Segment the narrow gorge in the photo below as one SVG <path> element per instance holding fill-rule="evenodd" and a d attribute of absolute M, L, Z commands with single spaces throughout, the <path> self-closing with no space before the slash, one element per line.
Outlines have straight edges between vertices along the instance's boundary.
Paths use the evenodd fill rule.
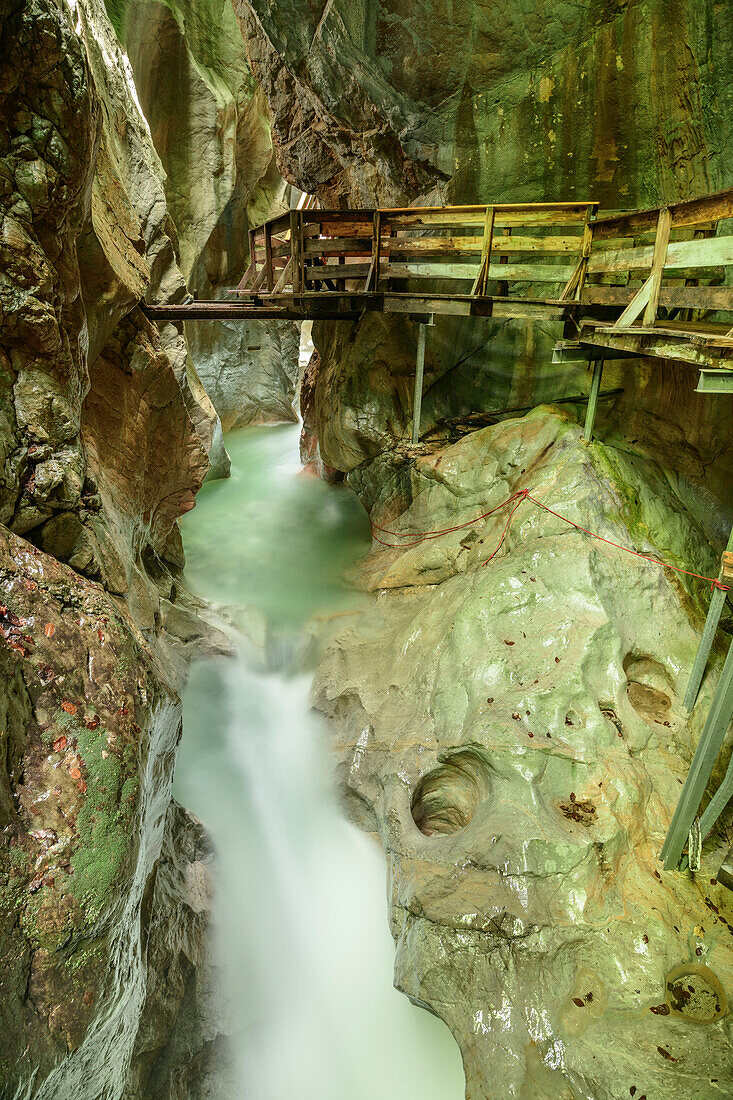
<path fill-rule="evenodd" d="M 484 1100 L 714 1100 L 733 1095 L 733 750 L 731 350 L 733 346 L 733 8 L 716 0 L 451 0 L 0 0 L 0 1100 Z"/>

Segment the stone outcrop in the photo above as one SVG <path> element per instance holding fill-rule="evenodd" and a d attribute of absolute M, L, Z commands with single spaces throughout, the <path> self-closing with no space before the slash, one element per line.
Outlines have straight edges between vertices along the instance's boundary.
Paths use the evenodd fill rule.
<path fill-rule="evenodd" d="M 135 1075 L 156 1050 L 185 1079 L 185 1056 L 196 1053 L 176 1033 L 177 1004 L 198 1012 L 190 971 L 205 955 L 205 911 L 186 901 L 187 824 L 169 809 L 171 773 L 180 729 L 179 675 L 189 638 L 174 638 L 192 612 L 178 606 L 182 551 L 177 519 L 190 508 L 212 462 L 220 471 L 226 465 L 216 413 L 196 377 L 182 336 L 170 325 L 159 332 L 136 305 L 140 301 L 179 301 L 186 293 L 162 181 L 162 169 L 136 98 L 130 67 L 104 12 L 92 3 L 68 5 L 62 0 L 5 2 L 0 23 L 0 234 L 0 366 L 2 373 L 0 528 L 3 743 L 0 867 L 3 979 L 0 1090 L 5 1097 L 127 1097 L 130 1060 L 137 1054 Z M 170 964 L 148 984 L 146 946 Z M 161 850 L 180 863 L 179 874 L 156 870 Z"/>
<path fill-rule="evenodd" d="M 380 540 L 406 549 L 375 546 L 362 571 L 373 605 L 338 622 L 316 676 L 315 704 L 330 717 L 343 799 L 357 822 L 379 833 L 389 860 L 389 916 L 397 947 L 395 981 L 410 998 L 445 1020 L 462 1048 L 469 1098 L 590 1096 L 608 1100 L 624 1095 L 715 1098 L 733 1087 L 728 1057 L 733 959 L 731 894 L 709 877 L 725 851 L 725 833 L 715 833 L 706 845 L 700 876 L 661 871 L 658 854 L 711 699 L 713 668 L 690 723 L 680 703 L 701 630 L 709 588 L 592 540 L 527 500 L 519 504 L 498 551 L 509 509 L 436 539 L 409 536 L 466 524 L 525 488 L 560 515 L 611 540 L 704 574 L 716 571 L 705 534 L 659 467 L 609 446 L 585 446 L 571 417 L 540 407 L 529 415 L 402 457 L 392 448 L 349 476 L 368 502 L 373 522 L 404 537 L 376 532 Z"/>
<path fill-rule="evenodd" d="M 140 104 L 165 172 L 165 199 L 175 230 L 179 263 L 189 291 L 207 299 L 222 297 L 227 288 L 236 287 L 249 262 L 249 229 L 287 209 L 290 189 L 280 175 L 274 159 L 268 109 L 263 91 L 254 82 L 230 0 L 180 0 L 165 4 L 152 0 L 107 0 L 110 17 L 129 58 Z M 293 405 L 298 359 L 298 325 L 292 324 L 198 322 L 185 325 L 189 354 L 226 430 L 252 423 L 294 419 Z"/>

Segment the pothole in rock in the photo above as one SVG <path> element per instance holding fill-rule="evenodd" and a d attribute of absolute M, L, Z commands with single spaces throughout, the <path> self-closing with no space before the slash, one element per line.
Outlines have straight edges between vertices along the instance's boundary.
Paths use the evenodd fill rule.
<path fill-rule="evenodd" d="M 673 687 L 670 676 L 659 662 L 648 656 L 629 654 L 624 662 L 624 668 L 627 678 L 627 695 L 632 706 L 643 720 L 650 724 L 670 725 L 671 696 Z"/>
<path fill-rule="evenodd" d="M 446 835 L 458 832 L 469 824 L 479 803 L 487 796 L 489 784 L 489 767 L 481 754 L 473 750 L 462 750 L 454 753 L 421 779 L 414 790 L 411 807 L 413 819 L 422 833 L 427 836 L 438 834 Z"/>
<path fill-rule="evenodd" d="M 683 964 L 671 971 L 666 980 L 667 1002 L 670 1013 L 692 1022 L 703 1024 L 715 1022 L 727 1012 L 727 998 L 722 985 L 714 973 L 708 967 Z"/>

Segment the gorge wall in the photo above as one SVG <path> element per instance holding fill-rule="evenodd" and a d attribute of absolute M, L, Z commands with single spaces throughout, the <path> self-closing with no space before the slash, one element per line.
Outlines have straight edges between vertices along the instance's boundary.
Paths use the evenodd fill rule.
<path fill-rule="evenodd" d="M 215 1032 L 178 1046 L 172 1037 L 181 1003 L 196 1007 L 197 987 L 190 974 L 205 952 L 207 857 L 188 839 L 195 826 L 171 809 L 170 782 L 180 728 L 181 623 L 194 622 L 179 592 L 183 555 L 177 518 L 190 508 L 209 469 L 226 469 L 219 419 L 195 374 L 184 339 L 172 325 L 158 331 L 141 312 L 138 301 L 180 301 L 187 293 L 164 191 L 162 166 L 139 108 L 130 67 L 104 11 L 95 4 L 5 0 L 1 11 L 0 142 L 0 348 L 3 472 L 0 490 L 3 664 L 0 880 L 2 884 L 0 1090 L 5 1097 L 151 1096 L 146 1073 L 157 1065 L 156 1089 L 185 1076 L 194 1057 L 203 1065 L 216 1044 Z M 146 970 L 151 953 L 168 961 L 153 983 Z"/>
<path fill-rule="evenodd" d="M 344 803 L 354 820 L 379 836 L 389 860 L 389 912 L 396 948 L 395 985 L 446 1021 L 461 1046 L 469 1098 L 717 1097 L 733 1088 L 729 1062 L 733 904 L 712 876 L 730 840 L 730 813 L 707 843 L 701 875 L 661 872 L 658 854 L 706 712 L 726 638 L 721 639 L 691 721 L 680 704 L 709 598 L 708 587 L 601 548 L 543 509 L 522 502 L 497 551 L 509 512 L 475 519 L 527 487 L 561 515 L 612 540 L 709 575 L 732 524 L 730 401 L 695 394 L 696 372 L 674 363 L 607 365 L 603 382 L 625 392 L 602 408 L 592 447 L 581 443 L 577 408 L 552 409 L 553 398 L 588 392 L 587 371 L 550 365 L 556 326 L 440 319 L 429 329 L 422 445 L 407 447 L 417 332 L 401 319 L 370 315 L 350 326 L 314 325 L 315 353 L 305 378 L 305 452 L 357 491 L 381 533 L 361 573 L 372 606 L 334 624 L 316 676 L 315 704 L 329 717 Z M 726 72 L 733 25 L 730 9 L 714 2 L 523 3 L 319 4 L 234 0 L 255 74 L 267 92 L 280 171 L 328 207 L 591 198 L 610 209 L 683 199 L 733 183 L 730 148 L 733 108 Z M 448 417 L 545 403 L 526 416 L 448 442 L 433 429 Z M 420 534 L 446 528 L 454 533 L 422 541 Z"/>
<path fill-rule="evenodd" d="M 241 34 L 229 0 L 193 0 L 162 3 L 157 0 L 107 0 L 108 13 L 129 58 L 139 101 L 165 172 L 164 187 L 168 209 L 176 231 L 179 263 L 189 291 L 206 300 L 221 296 L 227 288 L 236 287 L 249 262 L 248 229 L 288 209 L 291 188 L 279 174 L 274 157 L 267 104 L 250 71 Z M 247 424 L 295 419 L 293 404 L 298 366 L 299 328 L 291 323 L 196 322 L 185 327 L 189 354 L 226 430 Z"/>
<path fill-rule="evenodd" d="M 151 326 L 137 304 L 222 294 L 246 266 L 246 228 L 285 207 L 294 186 L 330 205 L 586 197 L 624 208 L 731 185 L 733 13 L 714 0 L 503 4 L 266 0 L 107 0 L 0 0 L 0 524 L 2 711 L 0 787 L 0 1092 L 10 1097 L 184 1100 L 221 1087 L 226 1040 L 215 1017 L 207 930 L 212 858 L 203 829 L 169 797 L 182 711 L 178 695 L 188 650 L 225 648 L 185 591 L 179 520 L 210 471 L 226 472 L 221 427 L 292 417 L 298 338 L 291 326 Z M 335 624 L 317 675 L 316 704 L 330 716 L 341 787 L 353 817 L 380 835 L 390 862 L 390 909 L 400 989 L 447 1021 L 463 1050 L 469 1096 L 580 1097 L 716 1097 L 730 1090 L 731 901 L 710 878 L 661 874 L 655 857 L 711 693 L 710 675 L 690 725 L 679 702 L 707 600 L 706 590 L 596 552 L 545 514 L 524 509 L 492 569 L 481 564 L 501 534 L 497 521 L 405 550 L 377 548 L 362 572 L 370 608 Z M 378 522 L 410 532 L 463 523 L 528 483 L 581 524 L 706 574 L 731 523 L 729 399 L 694 395 L 692 371 L 672 364 L 613 367 L 606 377 L 625 391 L 598 416 L 599 444 L 584 448 L 574 416 L 548 407 L 457 441 L 402 448 L 411 413 L 415 334 L 411 325 L 371 315 L 351 326 L 316 327 L 306 406 L 308 445 L 334 477 L 344 475 Z M 430 333 L 424 420 L 426 435 L 444 417 L 544 402 L 588 389 L 587 373 L 550 366 L 551 326 L 442 321 Z M 727 818 L 704 852 L 710 862 L 724 841 Z"/>

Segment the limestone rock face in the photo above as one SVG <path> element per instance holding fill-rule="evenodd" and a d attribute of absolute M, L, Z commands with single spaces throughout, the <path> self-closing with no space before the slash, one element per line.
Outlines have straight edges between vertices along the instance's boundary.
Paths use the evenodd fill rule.
<path fill-rule="evenodd" d="M 268 110 L 263 91 L 256 85 L 247 62 L 244 42 L 229 0 L 180 0 L 167 4 L 142 0 L 107 0 L 109 15 L 130 59 L 137 94 L 165 172 L 165 199 L 175 227 L 180 266 L 189 290 L 202 298 L 222 297 L 226 288 L 236 287 L 250 261 L 248 230 L 288 208 L 289 187 L 279 174 L 274 158 Z M 251 423 L 295 419 L 292 407 L 298 358 L 298 326 L 293 324 L 198 322 L 185 325 L 189 351 L 197 372 L 226 429 Z"/>
<path fill-rule="evenodd" d="M 59 1100 L 95 1095 L 121 1096 L 145 990 L 145 967 L 141 944 L 141 907 L 163 840 L 175 748 L 180 730 L 180 701 L 123 602 L 17 536 L 0 532 L 0 571 L 3 595 L 0 647 L 5 764 L 0 781 L 2 920 L 0 927 L 2 968 L 1 1089 L 5 1096 L 34 1096 Z"/>
<path fill-rule="evenodd" d="M 390 917 L 397 948 L 395 978 L 398 988 L 445 1020 L 461 1046 L 470 1100 L 509 1096 L 614 1100 L 623 1095 L 715 1098 L 733 1087 L 728 1053 L 732 1025 L 727 1002 L 733 982 L 733 906 L 730 893 L 711 882 L 724 838 L 716 833 L 706 845 L 700 875 L 661 872 L 659 853 L 711 697 L 709 679 L 690 723 L 680 705 L 707 601 L 707 588 L 593 540 L 527 500 L 520 502 L 498 550 L 509 509 L 442 537 L 419 542 L 410 535 L 466 524 L 525 488 L 560 515 L 607 538 L 705 574 L 716 568 L 703 534 L 658 467 L 607 446 L 584 446 L 573 420 L 542 407 L 524 418 L 472 433 L 457 443 L 363 466 L 359 485 L 370 498 L 373 523 L 406 537 L 377 532 L 381 541 L 407 545 L 401 550 L 376 545 L 363 570 L 372 605 L 337 624 L 316 678 L 316 705 L 330 717 L 344 800 L 358 821 L 379 833 L 389 860 Z"/>
<path fill-rule="evenodd" d="M 510 5 L 481 0 L 406 5 L 384 0 L 368 3 L 343 0 L 314 5 L 298 0 L 235 0 L 256 74 L 266 91 L 273 115 L 273 131 L 282 173 L 339 205 L 411 199 L 434 188 L 449 201 L 534 201 L 540 198 L 595 198 L 607 206 L 625 208 L 682 197 L 731 184 L 731 164 L 727 155 L 733 124 L 727 72 L 733 25 L 730 9 L 711 0 L 657 0 L 565 3 L 525 0 Z"/>
<path fill-rule="evenodd" d="M 127 1078 L 146 992 L 146 933 L 140 931 L 143 899 L 159 945 L 170 944 L 170 987 L 157 975 L 158 997 L 170 1010 L 146 1016 L 146 1051 L 175 1046 L 176 965 L 173 928 L 201 941 L 207 918 L 173 914 L 174 882 L 165 899 L 153 889 L 153 875 L 163 842 L 171 852 L 182 845 L 182 823 L 169 813 L 172 764 L 180 730 L 180 706 L 166 651 L 175 628 L 182 551 L 177 519 L 192 503 L 221 442 L 221 427 L 190 363 L 183 337 L 171 326 L 156 330 L 136 305 L 140 298 L 175 302 L 187 292 L 174 247 L 175 232 L 166 207 L 162 169 L 137 101 L 129 65 L 104 12 L 92 2 L 69 5 L 63 0 L 25 0 L 4 5 L 0 22 L 0 389 L 0 574 L 0 683 L 6 746 L 0 776 L 0 933 L 3 961 L 0 1090 L 4 1096 L 76 1100 L 127 1097 Z"/>

